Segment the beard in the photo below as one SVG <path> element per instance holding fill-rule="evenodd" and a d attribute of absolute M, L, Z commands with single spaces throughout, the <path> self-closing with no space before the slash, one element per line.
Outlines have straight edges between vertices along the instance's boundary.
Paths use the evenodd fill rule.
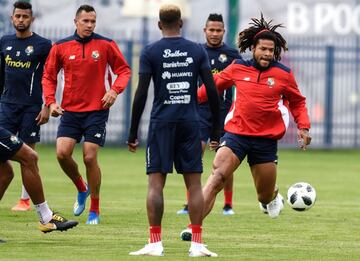
<path fill-rule="evenodd" d="M 253 55 L 253 59 L 255 62 L 256 67 L 260 70 L 265 70 L 269 68 L 271 64 L 272 60 L 265 60 L 268 61 L 268 65 L 264 66 L 263 67 L 260 63 L 260 59 L 259 62 L 255 57 L 255 55 Z"/>
<path fill-rule="evenodd" d="M 19 32 L 23 32 L 27 31 L 30 27 L 30 25 L 27 26 L 23 25 L 22 26 L 16 25 L 18 26 L 14 25 L 15 30 Z"/>

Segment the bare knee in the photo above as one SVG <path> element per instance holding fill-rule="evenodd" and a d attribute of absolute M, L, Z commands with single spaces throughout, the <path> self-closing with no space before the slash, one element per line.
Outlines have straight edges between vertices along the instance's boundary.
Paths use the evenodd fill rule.
<path fill-rule="evenodd" d="M 20 164 L 24 166 L 24 167 L 28 167 L 32 166 L 37 165 L 38 159 L 38 155 L 36 151 L 32 150 L 27 150 L 26 154 L 23 156 L 20 162 Z"/>
<path fill-rule="evenodd" d="M 83 161 L 86 167 L 87 166 L 91 166 L 97 163 L 97 159 L 95 154 L 86 154 L 88 155 L 84 155 L 83 160 Z"/>
<path fill-rule="evenodd" d="M 66 160 L 70 158 L 71 158 L 72 155 L 71 152 L 67 151 L 63 149 L 57 149 L 57 158 L 59 162 L 65 161 Z"/>

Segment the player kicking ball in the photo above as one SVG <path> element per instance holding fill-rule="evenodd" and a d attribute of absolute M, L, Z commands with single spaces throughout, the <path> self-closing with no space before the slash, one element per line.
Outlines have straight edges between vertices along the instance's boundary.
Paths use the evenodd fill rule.
<path fill-rule="evenodd" d="M 39 174 L 38 161 L 38 154 L 16 136 L 5 129 L 0 127 L 0 201 L 12 180 L 14 175 L 13 169 L 9 160 L 12 160 L 20 163 L 22 179 L 24 185 L 34 205 L 40 221 L 39 230 L 45 233 L 51 232 L 56 230 L 61 231 L 65 231 L 76 226 L 79 222 L 75 221 L 69 220 L 57 213 L 55 213 L 50 209 L 44 196 L 42 182 Z"/>

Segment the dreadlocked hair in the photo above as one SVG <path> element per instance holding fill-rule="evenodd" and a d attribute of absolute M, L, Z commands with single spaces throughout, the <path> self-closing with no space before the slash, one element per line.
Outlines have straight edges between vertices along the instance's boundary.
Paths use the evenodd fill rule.
<path fill-rule="evenodd" d="M 276 29 L 280 27 L 284 27 L 282 24 L 272 25 L 272 19 L 268 23 L 264 18 L 261 12 L 261 19 L 251 18 L 252 22 L 248 24 L 253 25 L 239 33 L 237 43 L 240 50 L 240 53 L 244 53 L 248 47 L 251 51 L 251 46 L 256 46 L 256 45 L 260 39 L 265 39 L 274 41 L 275 46 L 274 53 L 274 57 L 276 61 L 281 61 L 281 48 L 284 52 L 288 50 L 286 41 L 280 33 L 276 32 Z"/>

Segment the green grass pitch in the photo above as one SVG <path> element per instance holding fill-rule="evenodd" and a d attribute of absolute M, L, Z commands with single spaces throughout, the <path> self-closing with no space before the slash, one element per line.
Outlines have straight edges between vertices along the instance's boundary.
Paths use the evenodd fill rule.
<path fill-rule="evenodd" d="M 222 216 L 223 192 L 219 194 L 214 209 L 204 222 L 203 237 L 210 250 L 219 254 L 218 260 L 360 260 L 360 151 L 337 150 L 331 151 L 309 150 L 304 152 L 299 150 L 279 150 L 278 181 L 280 192 L 285 198 L 287 189 L 292 183 L 304 181 L 313 185 L 317 192 L 317 201 L 313 208 L 305 212 L 295 212 L 287 204 L 278 219 L 271 219 L 259 210 L 254 186 L 248 166 L 245 162 L 235 173 L 234 204 L 235 216 Z M 148 237 L 148 228 L 145 203 L 147 188 L 147 179 L 145 174 L 144 149 L 139 150 L 135 155 L 122 148 L 105 148 L 100 150 L 99 161 L 102 169 L 101 208 L 101 224 L 97 226 L 85 225 L 87 215 L 86 210 L 80 218 L 72 216 L 72 207 L 76 194 L 75 188 L 57 164 L 54 147 L 38 146 L 40 168 L 46 196 L 51 208 L 62 213 L 68 218 L 77 220 L 81 223 L 75 228 L 66 232 L 55 232 L 44 234 L 37 230 L 37 216 L 35 211 L 24 213 L 13 212 L 9 209 L 19 198 L 21 187 L 21 181 L 18 165 L 14 163 L 16 174 L 0 204 L 0 239 L 6 240 L 6 244 L 0 244 L 0 260 L 150 260 L 154 257 L 128 257 L 128 252 L 137 250 L 145 244 Z M 188 224 L 188 216 L 176 216 L 176 211 L 180 209 L 185 199 L 185 192 L 182 177 L 176 173 L 168 176 L 165 192 L 165 211 L 163 221 L 163 242 L 165 249 L 165 256 L 161 260 L 188 260 L 187 253 L 190 243 L 180 241 L 179 233 Z M 209 174 L 213 152 L 206 151 L 204 161 L 203 184 Z M 84 169 L 81 157 L 81 148 L 77 147 L 74 155 L 84 175 Z"/>

